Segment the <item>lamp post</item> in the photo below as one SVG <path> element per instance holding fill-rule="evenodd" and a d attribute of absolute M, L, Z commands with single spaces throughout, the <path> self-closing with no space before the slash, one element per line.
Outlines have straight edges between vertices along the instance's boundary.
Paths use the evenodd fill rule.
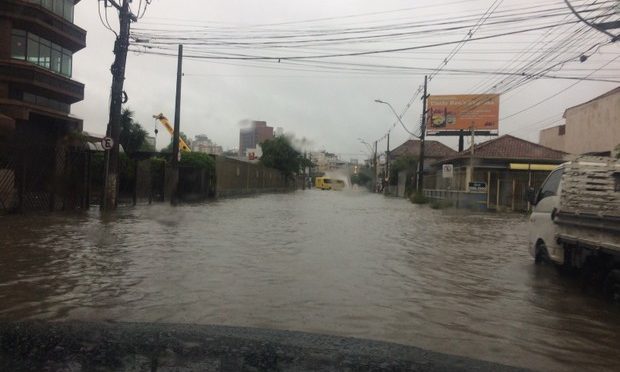
<path fill-rule="evenodd" d="M 393 113 L 406 132 L 412 136 L 419 139 L 421 137 L 410 131 L 409 130 L 403 122 L 400 115 L 399 116 L 393 107 L 390 103 L 379 99 L 375 99 L 375 102 L 378 103 L 387 105 Z"/>

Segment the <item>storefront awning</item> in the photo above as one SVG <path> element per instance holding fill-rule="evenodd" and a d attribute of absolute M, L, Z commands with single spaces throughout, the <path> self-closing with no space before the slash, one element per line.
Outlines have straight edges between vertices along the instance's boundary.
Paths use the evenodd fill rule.
<path fill-rule="evenodd" d="M 558 165 L 556 164 L 540 164 L 518 163 L 510 163 L 509 165 L 509 169 L 512 170 L 526 170 L 535 171 L 551 171 L 558 167 Z"/>

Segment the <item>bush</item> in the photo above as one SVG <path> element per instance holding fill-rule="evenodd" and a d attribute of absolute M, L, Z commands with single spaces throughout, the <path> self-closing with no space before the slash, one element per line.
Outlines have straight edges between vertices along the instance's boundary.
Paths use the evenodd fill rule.
<path fill-rule="evenodd" d="M 428 199 L 420 192 L 415 192 L 410 195 L 410 201 L 415 204 L 424 204 L 428 203 Z"/>
<path fill-rule="evenodd" d="M 444 209 L 449 208 L 453 206 L 453 204 L 451 201 L 445 200 L 435 200 L 437 199 L 430 201 L 430 207 L 433 209 Z"/>
<path fill-rule="evenodd" d="M 208 154 L 204 153 L 194 152 L 182 152 L 181 157 L 180 166 L 185 167 L 189 167 L 201 169 L 205 169 L 209 171 L 215 171 L 215 161 L 213 157 Z"/>
<path fill-rule="evenodd" d="M 362 173 L 358 173 L 351 176 L 351 182 L 352 184 L 356 184 L 362 186 L 366 186 L 370 181 L 371 183 L 372 179 L 369 175 Z"/>

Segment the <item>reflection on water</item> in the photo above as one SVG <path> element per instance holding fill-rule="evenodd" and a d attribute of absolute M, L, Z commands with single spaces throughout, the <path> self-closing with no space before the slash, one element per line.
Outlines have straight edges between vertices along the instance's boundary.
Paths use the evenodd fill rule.
<path fill-rule="evenodd" d="M 435 210 L 363 192 L 323 192 L 311 190 L 288 194 L 267 195 L 180 207 L 156 206 L 121 210 L 116 215 L 102 217 L 97 210 L 86 215 L 16 216 L 0 218 L 0 320 L 46 319 L 51 320 L 99 320 L 219 324 L 297 330 L 384 340 L 541 370 L 615 370 L 620 364 L 620 321 L 617 308 L 594 296 L 585 295 L 575 283 L 559 277 L 551 267 L 535 267 L 527 252 L 525 217 Z"/>

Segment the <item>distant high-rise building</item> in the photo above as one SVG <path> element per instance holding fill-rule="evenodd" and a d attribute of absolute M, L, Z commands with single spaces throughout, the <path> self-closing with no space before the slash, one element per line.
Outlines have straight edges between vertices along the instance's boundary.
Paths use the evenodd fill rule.
<path fill-rule="evenodd" d="M 248 128 L 242 128 L 240 131 L 239 156 L 245 156 L 246 150 L 249 149 L 254 149 L 263 142 L 274 137 L 274 127 L 269 127 L 265 121 L 251 121 Z"/>
<path fill-rule="evenodd" d="M 216 155 L 222 155 L 223 151 L 222 147 L 218 145 L 212 141 L 205 135 L 197 135 L 192 143 L 192 151 Z"/>

